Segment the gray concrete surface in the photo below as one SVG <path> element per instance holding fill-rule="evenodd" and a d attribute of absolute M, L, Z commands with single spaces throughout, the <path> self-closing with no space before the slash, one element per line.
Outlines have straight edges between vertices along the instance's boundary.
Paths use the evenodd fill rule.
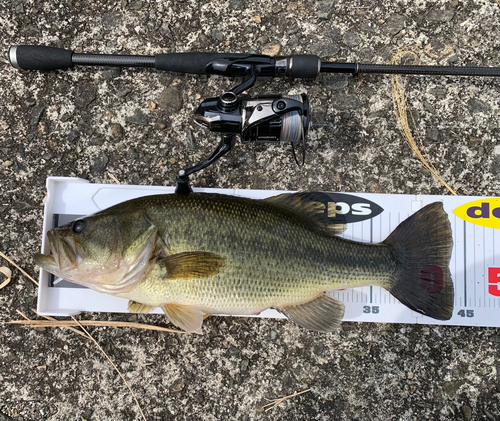
<path fill-rule="evenodd" d="M 125 184 L 172 185 L 177 168 L 194 164 L 210 153 L 218 140 L 192 125 L 191 115 L 201 98 L 217 95 L 237 82 L 214 77 L 183 76 L 138 69 L 123 70 L 88 68 L 42 73 L 16 71 L 4 58 L 10 44 L 47 44 L 85 52 L 151 54 L 176 51 L 262 52 L 279 44 L 280 54 L 316 53 L 327 59 L 388 63 L 397 47 L 416 47 L 427 64 L 499 65 L 500 6 L 493 0 L 458 1 L 358 0 L 276 2 L 243 0 L 208 1 L 1 0 L 0 5 L 0 98 L 0 250 L 13 258 L 34 276 L 38 274 L 31 256 L 40 249 L 45 178 L 50 175 L 83 177 L 98 183 L 111 182 L 108 171 Z M 498 329 L 355 323 L 344 323 L 340 334 L 312 334 L 287 321 L 212 317 L 205 322 L 204 335 L 178 336 L 125 329 L 91 328 L 92 333 L 120 367 L 138 397 L 148 420 L 500 420 L 500 337 Z M 297 168 L 287 148 L 239 145 L 229 157 L 194 178 L 194 186 L 398 193 L 450 194 L 424 170 L 402 139 L 393 114 L 389 76 L 365 75 L 362 81 L 348 76 L 322 76 L 313 81 L 264 81 L 250 91 L 254 94 L 267 92 L 306 93 L 311 97 L 314 123 L 330 124 L 311 128 L 306 167 Z M 56 329 L 38 331 L 3 326 L 0 331 L 0 419 L 31 420 L 136 420 L 140 417 L 126 387 L 92 343 L 72 333 Z M 408 101 L 429 156 L 442 175 L 462 195 L 498 195 L 500 186 L 499 80 L 484 79 L 412 77 L 407 84 Z M 36 303 L 36 288 L 15 269 L 11 285 L 0 291 L 0 321 L 18 319 L 16 308 L 27 313 Z M 306 389 L 312 390 L 264 414 L 257 411 L 269 399 Z M 108 315 L 113 318 L 165 324 L 161 316 Z M 83 314 L 85 318 L 106 319 L 107 314 Z"/>

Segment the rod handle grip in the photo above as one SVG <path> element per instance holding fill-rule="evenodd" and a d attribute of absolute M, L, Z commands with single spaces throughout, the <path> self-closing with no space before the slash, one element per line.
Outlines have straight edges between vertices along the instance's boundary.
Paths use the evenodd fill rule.
<path fill-rule="evenodd" d="M 8 55 L 11 65 L 17 69 L 28 70 L 50 70 L 63 69 L 73 67 L 72 58 L 73 51 L 53 47 L 37 45 L 16 45 L 10 47 Z"/>

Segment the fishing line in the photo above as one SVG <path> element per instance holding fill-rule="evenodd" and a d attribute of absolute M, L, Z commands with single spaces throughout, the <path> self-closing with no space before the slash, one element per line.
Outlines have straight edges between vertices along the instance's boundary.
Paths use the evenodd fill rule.
<path fill-rule="evenodd" d="M 286 114 L 282 116 L 282 121 L 281 140 L 286 143 L 294 143 L 298 142 L 302 138 L 304 130 L 303 121 L 302 117 L 298 111 L 293 111 Z M 292 99 L 303 102 L 301 95 L 284 95 L 284 97 Z"/>
<path fill-rule="evenodd" d="M 304 116 L 297 111 L 294 111 L 283 115 L 282 119 L 281 140 L 286 143 L 290 143 L 292 147 L 292 153 L 295 161 L 299 166 L 303 166 L 305 162 L 306 149 L 305 144 Z M 298 160 L 295 145 L 301 140 L 302 147 L 302 159 Z M 303 102 L 303 99 L 301 95 L 284 95 L 284 97 Z"/>

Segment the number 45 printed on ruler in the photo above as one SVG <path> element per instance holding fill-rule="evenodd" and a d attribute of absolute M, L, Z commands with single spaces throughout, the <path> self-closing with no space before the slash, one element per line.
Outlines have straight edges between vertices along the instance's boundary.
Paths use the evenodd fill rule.
<path fill-rule="evenodd" d="M 494 296 L 500 297 L 500 268 L 498 267 L 489 267 L 488 270 L 488 293 Z"/>

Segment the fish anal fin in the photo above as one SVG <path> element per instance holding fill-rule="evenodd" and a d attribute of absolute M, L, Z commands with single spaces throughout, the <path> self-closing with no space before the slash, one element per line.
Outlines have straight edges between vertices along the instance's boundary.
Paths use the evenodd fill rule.
<path fill-rule="evenodd" d="M 328 197 L 322 192 L 304 192 L 300 193 L 287 193 L 267 198 L 264 201 L 275 205 L 285 207 L 292 210 L 313 222 L 324 231 L 332 235 L 342 234 L 346 230 L 345 218 L 337 208 L 336 204 L 328 201 Z"/>
<path fill-rule="evenodd" d="M 137 301 L 130 300 L 128 304 L 128 311 L 131 313 L 148 313 L 152 311 L 156 308 L 155 306 L 151 306 L 144 304 L 136 302 Z"/>
<path fill-rule="evenodd" d="M 164 312 L 167 317 L 173 324 L 186 331 L 191 332 L 201 333 L 201 328 L 204 318 L 204 312 L 199 307 L 177 304 L 162 304 L 160 307 Z"/>
<path fill-rule="evenodd" d="M 303 304 L 287 306 L 277 310 L 279 311 L 302 327 L 311 330 L 322 332 L 330 332 L 339 329 L 344 313 L 344 304 L 337 299 L 323 292 L 322 294 L 310 301 Z"/>
<path fill-rule="evenodd" d="M 221 256 L 214 253 L 206 252 L 184 252 L 164 257 L 158 263 L 165 266 L 166 270 L 166 277 L 170 279 L 184 279 L 201 278 L 213 276 L 219 273 L 224 266 L 224 260 Z"/>

